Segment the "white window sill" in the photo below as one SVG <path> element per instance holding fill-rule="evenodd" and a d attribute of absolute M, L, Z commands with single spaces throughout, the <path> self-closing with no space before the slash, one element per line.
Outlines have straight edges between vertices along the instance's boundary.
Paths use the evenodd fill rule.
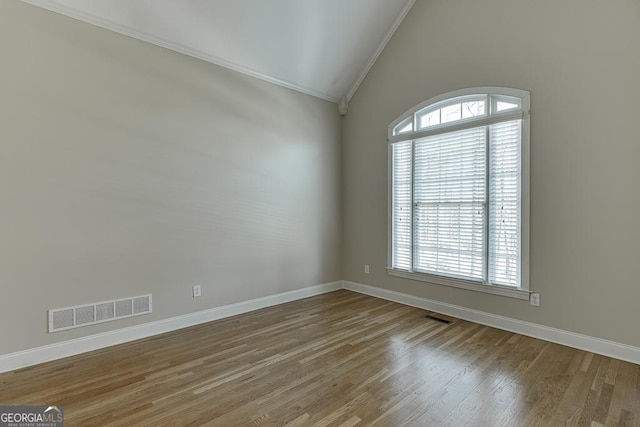
<path fill-rule="evenodd" d="M 441 285 L 448 286 L 492 294 L 524 300 L 528 300 L 531 292 L 527 290 L 495 285 L 489 285 L 462 279 L 426 274 L 388 268 L 387 269 L 388 274 L 392 276 L 431 283 Z"/>

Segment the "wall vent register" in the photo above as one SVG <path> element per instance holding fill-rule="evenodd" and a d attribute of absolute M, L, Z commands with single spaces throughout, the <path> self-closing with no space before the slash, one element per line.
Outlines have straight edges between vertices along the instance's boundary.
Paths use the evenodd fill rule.
<path fill-rule="evenodd" d="M 152 294 L 147 295 L 83 305 L 56 309 L 52 309 L 48 311 L 48 327 L 49 333 L 115 320 L 152 313 Z"/>

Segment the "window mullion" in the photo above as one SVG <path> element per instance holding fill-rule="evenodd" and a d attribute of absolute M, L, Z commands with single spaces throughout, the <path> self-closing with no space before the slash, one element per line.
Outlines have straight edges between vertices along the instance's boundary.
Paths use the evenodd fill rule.
<path fill-rule="evenodd" d="M 415 226 L 415 219 L 417 216 L 415 210 L 417 209 L 415 199 L 415 139 L 411 143 L 411 222 L 411 261 L 410 270 L 414 272 L 415 259 L 417 251 L 416 248 L 416 244 L 417 240 L 415 234 L 416 227 Z"/>
<path fill-rule="evenodd" d="M 486 284 L 489 282 L 489 260 L 490 256 L 489 241 L 490 243 L 489 234 L 490 208 L 489 204 L 490 198 L 490 174 L 491 170 L 490 151 L 490 126 L 486 126 L 485 133 L 485 201 L 485 215 L 484 219 L 485 223 L 484 226 L 485 230 L 484 241 L 484 265 L 483 278 Z"/>
<path fill-rule="evenodd" d="M 490 238 L 489 234 L 490 226 L 490 194 L 491 160 L 491 153 L 490 148 L 491 144 L 490 135 L 490 125 L 486 125 L 486 150 L 485 154 L 486 168 L 485 195 L 485 230 L 484 243 L 485 247 L 484 256 L 484 279 L 485 283 L 489 283 L 490 253 Z M 492 103 L 492 97 L 487 93 L 486 102 L 486 107 L 488 111 L 488 115 L 493 115 L 495 112 Z"/>

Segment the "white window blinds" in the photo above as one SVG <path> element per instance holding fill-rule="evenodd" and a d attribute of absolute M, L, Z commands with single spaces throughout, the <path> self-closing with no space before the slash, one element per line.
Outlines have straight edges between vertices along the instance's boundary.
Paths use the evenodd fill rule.
<path fill-rule="evenodd" d="M 414 271 L 480 280 L 484 279 L 484 254 L 486 206 L 486 127 L 480 127 L 429 137 L 415 142 L 414 211 L 415 216 L 414 235 Z"/>
<path fill-rule="evenodd" d="M 520 148 L 521 130 L 521 120 L 515 120 L 496 124 L 490 126 L 490 181 L 489 244 L 489 279 L 491 283 L 509 286 L 519 286 L 519 280 L 521 268 L 521 190 L 521 152 Z"/>
<path fill-rule="evenodd" d="M 394 144 L 392 151 L 392 166 L 394 172 L 392 178 L 392 191 L 393 195 L 392 206 L 392 230 L 393 250 L 392 267 L 396 269 L 405 270 L 411 270 L 412 242 L 412 189 L 413 183 L 412 160 L 412 141 L 407 141 Z"/>

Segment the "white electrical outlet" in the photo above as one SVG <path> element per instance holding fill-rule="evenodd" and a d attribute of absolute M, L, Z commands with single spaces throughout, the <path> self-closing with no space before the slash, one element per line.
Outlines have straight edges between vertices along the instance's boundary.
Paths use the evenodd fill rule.
<path fill-rule="evenodd" d="M 201 292 L 201 285 L 194 285 L 193 288 L 193 298 L 201 297 L 202 293 Z"/>
<path fill-rule="evenodd" d="M 365 274 L 369 274 L 369 265 L 365 265 L 364 268 L 364 272 Z"/>
<path fill-rule="evenodd" d="M 531 295 L 530 293 L 530 305 L 533 306 L 539 307 L 540 305 L 540 295 L 536 293 L 532 293 Z"/>

